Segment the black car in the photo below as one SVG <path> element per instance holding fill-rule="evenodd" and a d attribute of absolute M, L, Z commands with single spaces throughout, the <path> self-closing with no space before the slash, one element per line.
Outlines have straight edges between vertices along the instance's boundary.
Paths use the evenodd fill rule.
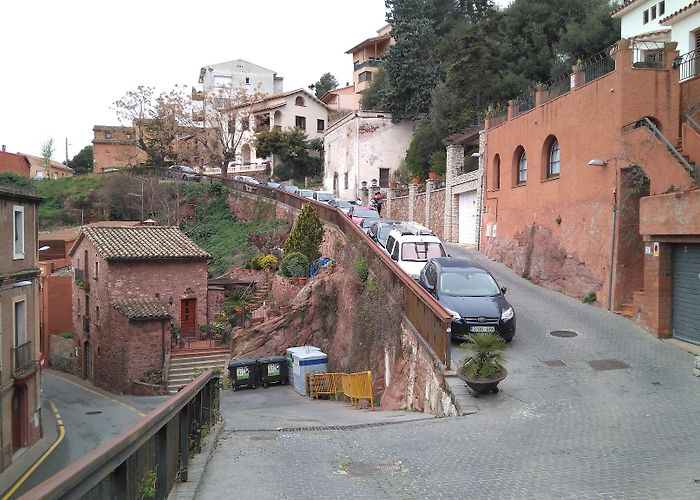
<path fill-rule="evenodd" d="M 444 257 L 430 259 L 422 270 L 418 281 L 426 289 L 452 314 L 451 335 L 453 340 L 466 340 L 471 333 L 484 332 L 495 332 L 508 342 L 515 336 L 516 322 L 514 310 L 504 295 L 507 290 L 499 285 L 490 273 L 467 259 Z"/>
<path fill-rule="evenodd" d="M 378 219 L 373 222 L 369 230 L 368 235 L 381 246 L 385 248 L 387 239 L 393 227 L 402 223 L 402 221 L 394 219 Z"/>

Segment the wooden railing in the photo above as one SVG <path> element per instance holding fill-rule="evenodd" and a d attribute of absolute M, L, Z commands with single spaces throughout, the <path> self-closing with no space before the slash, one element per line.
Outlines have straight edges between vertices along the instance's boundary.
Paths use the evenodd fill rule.
<path fill-rule="evenodd" d="M 440 361 L 449 369 L 451 361 L 451 343 L 448 329 L 451 323 L 451 315 L 422 287 L 403 271 L 399 267 L 377 244 L 346 216 L 339 210 L 326 204 L 295 195 L 291 193 L 261 185 L 252 185 L 230 179 L 217 178 L 212 177 L 212 183 L 217 180 L 225 183 L 231 190 L 266 197 L 300 210 L 304 204 L 311 204 L 315 207 L 320 219 L 338 227 L 349 241 L 358 243 L 359 249 L 368 260 L 371 268 L 386 281 L 384 285 L 398 285 L 403 291 L 403 309 L 405 316 L 432 349 Z M 389 272 L 380 272 L 385 269 Z"/>
<path fill-rule="evenodd" d="M 166 498 L 176 480 L 187 481 L 189 453 L 200 453 L 203 433 L 213 425 L 218 417 L 219 407 L 219 375 L 208 369 L 178 393 L 119 435 L 58 472 L 20 498 L 27 500 L 41 498 L 124 499 L 145 498 L 143 491 L 155 486 L 155 498 Z"/>

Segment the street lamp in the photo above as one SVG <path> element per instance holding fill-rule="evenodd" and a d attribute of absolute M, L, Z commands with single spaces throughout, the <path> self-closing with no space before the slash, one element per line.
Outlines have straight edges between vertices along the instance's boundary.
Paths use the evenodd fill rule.
<path fill-rule="evenodd" d="M 33 281 L 29 280 L 21 280 L 23 281 L 18 281 L 9 286 L 2 288 L 0 288 L 0 292 L 2 292 L 13 289 L 20 288 L 31 285 Z"/>

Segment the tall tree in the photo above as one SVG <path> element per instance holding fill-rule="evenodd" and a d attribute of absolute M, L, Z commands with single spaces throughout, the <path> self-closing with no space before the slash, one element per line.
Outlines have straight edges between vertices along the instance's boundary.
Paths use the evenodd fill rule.
<path fill-rule="evenodd" d="M 88 145 L 81 149 L 72 159 L 67 162 L 67 166 L 71 168 L 79 175 L 89 173 L 93 171 L 93 145 Z"/>
<path fill-rule="evenodd" d="M 46 141 L 42 142 L 41 147 L 41 151 L 42 161 L 46 178 L 50 178 L 50 162 L 55 150 L 53 138 L 49 137 Z"/>
<path fill-rule="evenodd" d="M 324 94 L 330 90 L 334 89 L 338 87 L 338 82 L 334 76 L 328 72 L 323 74 L 317 82 L 313 85 L 315 96 L 320 99 Z"/>
<path fill-rule="evenodd" d="M 276 169 L 276 176 L 287 176 L 294 179 L 302 179 L 306 176 L 313 176 L 318 174 L 319 166 L 322 173 L 322 161 L 319 162 L 319 156 L 311 157 L 308 151 L 322 149 L 317 140 L 308 141 L 306 133 L 299 129 L 295 128 L 287 130 L 264 130 L 257 133 L 254 142 L 257 151 L 261 156 L 278 155 L 286 169 Z"/>
<path fill-rule="evenodd" d="M 370 85 L 362 95 L 360 103 L 362 109 L 369 110 L 382 110 L 382 106 L 384 102 L 384 95 L 389 85 L 389 84 L 386 72 L 383 68 L 381 68 L 374 73 Z"/>

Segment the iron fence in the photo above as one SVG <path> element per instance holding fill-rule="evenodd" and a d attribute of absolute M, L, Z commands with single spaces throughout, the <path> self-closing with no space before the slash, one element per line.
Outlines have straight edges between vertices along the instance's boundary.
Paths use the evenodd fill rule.
<path fill-rule="evenodd" d="M 583 80 L 582 84 L 588 83 L 609 73 L 615 70 L 615 61 L 611 54 L 615 49 L 615 45 L 588 58 L 580 64 L 583 75 Z"/>
<path fill-rule="evenodd" d="M 524 92 L 514 99 L 514 106 L 513 117 L 518 116 L 528 111 L 533 109 L 535 106 L 535 91 L 531 89 Z"/>
<path fill-rule="evenodd" d="M 187 481 L 190 454 L 201 453 L 202 439 L 219 417 L 219 374 L 208 370 L 179 392 L 122 433 L 58 472 L 24 495 L 22 499 L 50 498 L 59 499 L 79 498 L 86 499 L 123 499 L 144 498 L 143 489 L 155 488 L 154 498 L 166 498 L 175 481 Z"/>
<path fill-rule="evenodd" d="M 30 371 L 34 367 L 35 363 L 32 353 L 32 341 L 28 341 L 18 346 L 11 348 L 12 356 L 12 374 L 15 379 Z"/>
<path fill-rule="evenodd" d="M 556 78 L 550 80 L 542 85 L 541 96 L 541 102 L 544 103 L 548 102 L 556 98 L 569 92 L 571 88 L 571 75 L 568 73 Z"/>
<path fill-rule="evenodd" d="M 664 68 L 664 64 L 665 42 L 643 41 L 636 41 L 633 46 L 633 68 L 643 68 L 660 69 Z"/>
<path fill-rule="evenodd" d="M 506 108 L 499 111 L 493 111 L 489 113 L 488 117 L 489 129 L 497 126 L 507 121 L 508 110 L 506 106 Z"/>
<path fill-rule="evenodd" d="M 679 80 L 682 82 L 698 75 L 697 59 L 700 49 L 696 49 L 692 51 L 679 56 L 673 62 L 673 68 L 680 68 Z"/>

